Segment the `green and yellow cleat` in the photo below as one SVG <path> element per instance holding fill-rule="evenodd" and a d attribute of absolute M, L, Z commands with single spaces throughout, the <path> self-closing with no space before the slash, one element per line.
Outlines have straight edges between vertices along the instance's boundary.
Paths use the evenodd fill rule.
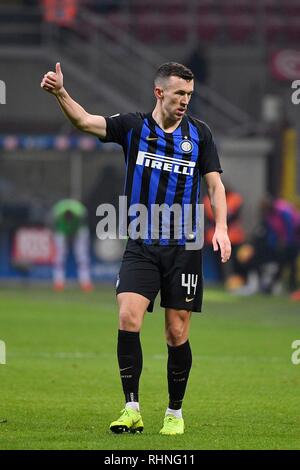
<path fill-rule="evenodd" d="M 165 416 L 164 420 L 163 427 L 160 431 L 160 434 L 165 435 L 176 435 L 183 434 L 184 432 L 184 422 L 183 418 L 178 418 L 173 415 L 170 415 L 170 414 Z"/>
<path fill-rule="evenodd" d="M 125 408 L 121 411 L 121 415 L 118 420 L 114 421 L 110 424 L 110 430 L 114 433 L 118 434 L 127 432 L 134 433 L 142 433 L 144 428 L 142 418 L 140 412 L 128 407 L 129 408 Z"/>

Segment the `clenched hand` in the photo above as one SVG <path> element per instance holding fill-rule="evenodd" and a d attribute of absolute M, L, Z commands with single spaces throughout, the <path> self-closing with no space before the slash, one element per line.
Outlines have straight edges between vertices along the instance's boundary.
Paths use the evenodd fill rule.
<path fill-rule="evenodd" d="M 41 88 L 50 93 L 56 95 L 63 87 L 63 75 L 61 69 L 60 63 L 56 63 L 56 72 L 49 71 L 47 74 L 45 74 L 41 83 Z"/>

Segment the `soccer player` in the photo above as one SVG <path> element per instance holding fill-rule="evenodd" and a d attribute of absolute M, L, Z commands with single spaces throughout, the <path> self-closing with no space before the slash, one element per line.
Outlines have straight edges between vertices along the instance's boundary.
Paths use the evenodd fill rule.
<path fill-rule="evenodd" d="M 217 151 L 210 130 L 206 124 L 187 115 L 187 110 L 194 88 L 193 72 L 181 64 L 170 62 L 160 66 L 156 73 L 154 81 L 154 94 L 157 102 L 151 113 L 133 113 L 108 117 L 90 114 L 71 98 L 63 86 L 63 77 L 60 64 L 56 63 L 56 71 L 45 74 L 41 83 L 42 88 L 55 95 L 64 113 L 77 128 L 97 136 L 104 142 L 116 142 L 123 147 L 126 165 L 125 193 L 128 199 L 129 210 L 142 203 L 148 210 L 147 222 L 139 232 L 139 227 L 128 231 L 129 236 L 117 283 L 117 299 L 119 307 L 119 326 L 117 352 L 121 380 L 125 397 L 125 407 L 120 417 L 111 423 L 110 428 L 113 433 L 132 432 L 141 432 L 144 428 L 139 405 L 139 381 L 142 370 L 142 350 L 140 340 L 140 332 L 146 310 L 152 311 L 156 295 L 161 291 L 161 305 L 165 310 L 165 333 L 168 353 L 167 374 L 169 401 L 160 433 L 164 435 L 184 434 L 184 421 L 182 415 L 182 404 L 192 363 L 192 356 L 189 340 L 189 329 L 191 312 L 200 312 L 202 301 L 202 269 L 200 249 L 187 249 L 189 243 L 194 240 L 199 222 L 197 207 L 200 195 L 200 180 L 203 175 L 207 183 L 210 200 L 215 214 L 215 230 L 212 242 L 214 250 L 220 249 L 222 263 L 230 258 L 231 247 L 227 232 L 225 191 L 220 177 L 221 169 Z M 191 231 L 186 230 L 187 217 L 174 211 L 168 219 L 168 207 L 174 206 L 182 208 L 187 207 L 188 215 L 192 218 Z M 160 215 L 159 223 L 155 225 L 152 215 L 156 204 L 165 208 Z M 129 226 L 134 227 L 134 219 L 130 218 Z"/>
<path fill-rule="evenodd" d="M 59 291 L 63 291 L 65 287 L 65 265 L 68 246 L 73 245 L 74 253 L 78 269 L 78 276 L 81 290 L 85 292 L 89 292 L 93 290 L 93 286 L 91 281 L 90 266 L 90 257 L 89 253 L 90 243 L 89 230 L 87 224 L 87 211 L 84 205 L 79 201 L 71 199 L 66 199 L 58 201 L 53 207 L 51 214 L 51 224 L 54 232 L 55 254 L 53 269 L 53 274 L 54 290 Z"/>

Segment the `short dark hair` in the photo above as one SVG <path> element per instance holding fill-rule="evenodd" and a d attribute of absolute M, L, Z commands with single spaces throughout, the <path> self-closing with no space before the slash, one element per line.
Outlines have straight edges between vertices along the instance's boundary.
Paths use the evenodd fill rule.
<path fill-rule="evenodd" d="M 155 83 L 161 79 L 165 79 L 170 77 L 172 76 L 176 76 L 184 79 L 188 81 L 189 81 L 194 79 L 194 75 L 192 71 L 188 68 L 182 64 L 174 62 L 168 62 L 159 66 L 154 79 L 154 83 Z"/>

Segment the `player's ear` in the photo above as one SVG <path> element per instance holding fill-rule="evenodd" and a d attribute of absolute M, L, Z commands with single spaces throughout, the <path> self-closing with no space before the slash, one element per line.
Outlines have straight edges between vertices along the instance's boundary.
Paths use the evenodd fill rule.
<path fill-rule="evenodd" d="M 162 99 L 163 97 L 163 88 L 159 87 L 160 86 L 155 86 L 154 89 L 154 94 L 157 99 Z"/>

